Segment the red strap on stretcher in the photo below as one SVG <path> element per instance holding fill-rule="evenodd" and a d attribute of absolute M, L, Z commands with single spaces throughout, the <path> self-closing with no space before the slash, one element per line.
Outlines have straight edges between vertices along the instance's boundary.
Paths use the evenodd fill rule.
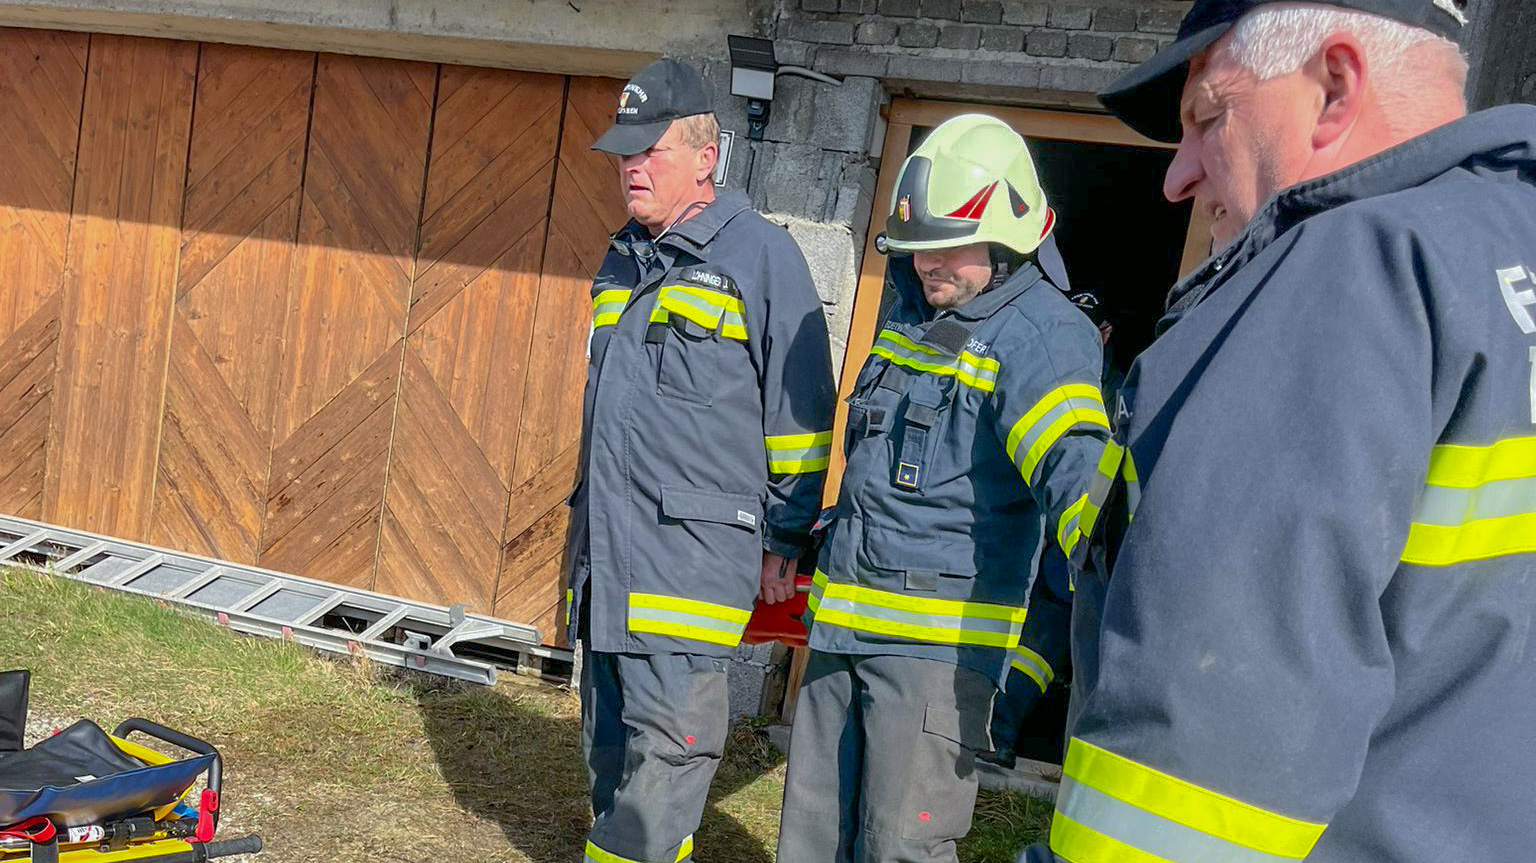
<path fill-rule="evenodd" d="M 206 843 L 212 840 L 216 831 L 217 821 L 217 813 L 220 805 L 219 794 L 215 790 L 205 788 L 201 794 L 194 840 L 201 843 Z"/>
<path fill-rule="evenodd" d="M 46 816 L 37 816 L 14 826 L 0 830 L 0 837 L 7 837 L 24 839 L 36 844 L 46 843 L 53 839 L 58 832 L 55 826 Z"/>

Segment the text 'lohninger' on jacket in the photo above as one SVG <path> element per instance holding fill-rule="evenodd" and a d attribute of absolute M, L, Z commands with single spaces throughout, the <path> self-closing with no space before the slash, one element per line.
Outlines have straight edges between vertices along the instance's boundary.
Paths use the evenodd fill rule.
<path fill-rule="evenodd" d="M 1179 284 L 1165 333 L 1137 360 L 1125 388 L 1119 428 L 1091 497 L 1088 570 L 1078 575 L 1073 726 L 1050 844 L 1058 859 L 1081 863 L 1138 859 L 1411 863 L 1530 860 L 1536 844 L 1536 519 L 1536 107 L 1510 106 L 1470 115 L 1343 170 L 1281 191 L 1233 244 Z"/>
<path fill-rule="evenodd" d="M 586 621 L 587 648 L 607 652 L 727 655 L 741 639 L 757 594 L 764 550 L 794 557 L 805 552 L 831 453 L 834 389 L 826 321 L 805 260 L 787 231 L 752 211 L 744 194 L 733 190 L 653 240 L 635 221 L 616 234 L 592 288 L 594 317 L 585 400 L 580 481 L 571 499 L 569 621 Z"/>
<path fill-rule="evenodd" d="M 1075 547 L 1085 492 L 1110 431 L 1099 387 L 1101 348 L 1096 329 L 1030 261 L 1004 281 L 961 306 L 936 313 L 926 302 L 910 256 L 892 257 L 888 277 L 898 297 L 848 400 L 847 467 L 810 596 L 810 647 L 827 652 L 904 655 L 950 662 L 977 670 L 1001 686 L 1019 644 L 1032 576 L 1048 529 L 1065 548 Z"/>

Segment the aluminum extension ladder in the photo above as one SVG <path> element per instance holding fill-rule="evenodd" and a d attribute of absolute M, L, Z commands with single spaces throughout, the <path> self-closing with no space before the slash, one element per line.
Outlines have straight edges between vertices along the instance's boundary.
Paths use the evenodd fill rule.
<path fill-rule="evenodd" d="M 0 514 L 0 565 L 18 566 L 124 592 L 154 597 L 216 620 L 236 631 L 289 640 L 325 651 L 344 654 L 363 654 L 376 661 L 484 684 L 494 683 L 499 667 L 568 681 L 572 652 L 544 646 L 539 628 L 466 612 L 461 604 L 447 608 L 306 578 L 92 534 Z"/>

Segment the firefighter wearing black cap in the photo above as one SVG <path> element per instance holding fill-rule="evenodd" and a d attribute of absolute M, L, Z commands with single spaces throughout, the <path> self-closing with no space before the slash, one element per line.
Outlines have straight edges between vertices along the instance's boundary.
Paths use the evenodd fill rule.
<path fill-rule="evenodd" d="M 794 719 L 778 850 L 779 863 L 954 863 L 956 841 L 969 830 L 976 791 L 974 756 L 988 748 L 991 705 L 1019 645 L 1033 572 L 1047 531 L 1072 547 L 1086 487 L 1109 431 L 1098 385 L 1101 357 L 1098 335 L 1035 261 L 1055 218 L 1038 183 L 1025 142 L 1001 120 L 966 114 L 938 126 L 901 168 L 883 242 L 897 299 L 848 400 L 847 468 L 821 553 L 809 602 L 811 657 Z"/>
<path fill-rule="evenodd" d="M 1121 395 L 1116 433 L 1091 492 L 1074 608 L 1074 719 L 1049 846 L 1029 849 L 1029 862 L 1119 863 L 1123 861 L 1371 863 L 1532 860 L 1536 838 L 1536 651 L 1530 647 L 1536 608 L 1536 107 L 1514 104 L 1467 115 L 1462 93 L 1467 68 L 1453 41 L 1477 10 L 1453 0 L 1338 0 L 1325 4 L 1196 0 L 1174 43 L 1101 96 L 1107 106 L 1144 135 L 1179 144 L 1163 189 L 1212 215 L 1218 252 L 1174 288 L 1158 340 L 1135 361 Z"/>
<path fill-rule="evenodd" d="M 616 233 L 592 287 L 594 313 L 578 486 L 572 496 L 569 594 L 571 627 L 585 649 L 581 678 L 583 734 L 595 821 L 584 852 L 587 863 L 673 863 L 692 859 L 693 839 L 725 741 L 727 725 L 726 661 L 738 643 L 760 589 L 783 590 L 808 542 L 830 454 L 834 391 L 826 323 L 804 258 L 786 231 L 757 215 L 740 192 L 713 195 L 718 129 L 704 82 L 690 66 L 666 58 L 649 65 L 623 87 L 614 125 L 593 146 L 617 155 L 631 220 Z"/>

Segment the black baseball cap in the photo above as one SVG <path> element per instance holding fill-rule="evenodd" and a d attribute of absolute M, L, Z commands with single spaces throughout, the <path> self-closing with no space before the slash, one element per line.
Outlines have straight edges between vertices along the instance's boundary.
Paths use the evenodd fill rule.
<path fill-rule="evenodd" d="M 1100 325 L 1104 323 L 1107 317 L 1099 298 L 1092 290 L 1078 290 L 1067 295 L 1067 299 L 1087 316 L 1093 324 Z"/>
<path fill-rule="evenodd" d="M 713 112 L 712 96 L 701 75 L 692 67 L 675 59 L 663 58 L 649 64 L 627 82 L 620 94 L 614 124 L 593 144 L 591 148 L 623 156 L 641 153 L 655 144 L 666 132 L 672 121 L 684 117 Z"/>
<path fill-rule="evenodd" d="M 1098 96 L 1101 102 L 1114 114 L 1145 137 L 1173 144 L 1182 138 L 1178 107 L 1191 58 L 1223 36 L 1245 13 L 1275 0 L 1197 0 L 1181 24 L 1175 41 L 1150 59 L 1129 71 Z M 1465 10 L 1468 0 L 1314 0 L 1323 4 L 1378 15 L 1428 30 L 1454 42 L 1459 42 L 1467 21 Z"/>

